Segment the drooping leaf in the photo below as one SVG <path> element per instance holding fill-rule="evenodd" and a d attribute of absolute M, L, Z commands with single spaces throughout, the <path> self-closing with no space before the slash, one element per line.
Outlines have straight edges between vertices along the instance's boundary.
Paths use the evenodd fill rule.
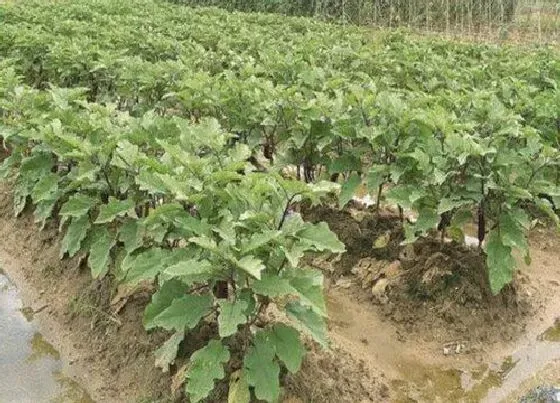
<path fill-rule="evenodd" d="M 87 214 L 97 203 L 97 198 L 93 197 L 83 194 L 77 194 L 69 198 L 67 202 L 63 204 L 59 213 L 63 217 L 81 217 Z"/>
<path fill-rule="evenodd" d="M 174 300 L 184 295 L 185 295 L 186 287 L 181 281 L 174 279 L 166 281 L 158 291 L 152 295 L 152 299 L 150 304 L 148 304 L 144 312 L 143 319 L 143 323 L 146 329 L 149 330 L 156 327 L 153 322 L 154 318 L 156 317 L 171 305 Z"/>
<path fill-rule="evenodd" d="M 496 230 L 492 230 L 489 235 L 486 247 L 487 257 L 487 263 L 489 271 L 489 277 L 491 289 L 495 295 L 499 293 L 505 285 L 511 282 L 516 264 L 510 247 L 503 244 L 499 232 Z"/>
<path fill-rule="evenodd" d="M 285 309 L 290 319 L 292 319 L 299 329 L 308 332 L 313 338 L 316 341 L 324 347 L 326 347 L 328 343 L 327 338 L 326 325 L 324 319 L 309 307 L 305 306 L 298 302 L 291 302 L 286 305 Z"/>
<path fill-rule="evenodd" d="M 142 245 L 143 227 L 140 221 L 135 219 L 127 219 L 124 223 L 119 230 L 119 240 L 124 243 L 125 251 L 130 254 Z"/>
<path fill-rule="evenodd" d="M 211 312 L 213 298 L 209 294 L 201 295 L 186 295 L 182 297 L 174 299 L 170 306 L 164 310 L 152 320 L 151 325 L 161 327 L 166 330 L 180 331 L 194 328 L 204 316 Z"/>
<path fill-rule="evenodd" d="M 342 253 L 346 251 L 344 244 L 340 242 L 334 233 L 330 231 L 328 224 L 324 222 L 321 222 L 316 224 L 309 224 L 302 230 L 297 233 L 298 237 L 312 246 L 319 251 L 329 251 L 335 253 Z"/>
<path fill-rule="evenodd" d="M 153 247 L 136 255 L 130 259 L 126 267 L 122 268 L 126 271 L 126 282 L 132 284 L 136 284 L 144 280 L 150 280 L 155 278 L 165 267 L 165 260 L 166 254 L 164 250 L 160 248 Z"/>
<path fill-rule="evenodd" d="M 323 290 L 323 275 L 319 270 L 307 269 L 292 269 L 286 272 L 286 277 L 289 278 L 290 285 L 296 290 L 302 304 L 309 306 L 318 314 L 324 317 L 327 316 Z"/>
<path fill-rule="evenodd" d="M 246 374 L 244 370 L 239 370 L 232 373 L 230 377 L 229 389 L 228 398 L 228 403 L 250 403 L 251 396 L 248 383 Z"/>
<path fill-rule="evenodd" d="M 219 314 L 218 319 L 219 333 L 220 337 L 224 338 L 232 335 L 237 332 L 238 325 L 245 323 L 247 321 L 247 317 L 245 313 L 247 308 L 247 303 L 242 300 L 237 300 L 232 302 L 225 300 L 221 300 L 218 302 L 219 306 Z"/>
<path fill-rule="evenodd" d="M 73 218 L 61 243 L 60 259 L 66 254 L 64 253 L 68 253 L 69 257 L 73 257 L 80 249 L 81 243 L 86 236 L 88 231 L 91 226 L 88 215 L 83 216 L 78 218 Z"/>
<path fill-rule="evenodd" d="M 54 198 L 53 199 L 47 200 L 42 201 L 37 204 L 34 213 L 35 219 L 35 223 L 41 223 L 41 228 L 42 230 L 47 219 L 51 217 L 55 205 L 58 199 Z"/>
<path fill-rule="evenodd" d="M 52 199 L 54 195 L 58 192 L 58 185 L 60 178 L 58 174 L 50 173 L 42 177 L 35 185 L 31 193 L 31 196 L 34 203 L 38 203 L 43 201 Z"/>
<path fill-rule="evenodd" d="M 516 248 L 524 252 L 524 251 L 528 250 L 528 244 L 524 232 L 524 230 L 514 217 L 510 213 L 504 212 L 499 217 L 500 234 L 503 245 L 508 246 L 512 248 Z"/>
<path fill-rule="evenodd" d="M 184 338 L 184 331 L 179 331 L 173 335 L 159 348 L 154 352 L 155 358 L 155 365 L 163 370 L 164 373 L 169 370 L 169 365 L 173 364 L 177 355 L 179 346 Z"/>
<path fill-rule="evenodd" d="M 111 250 L 116 243 L 115 234 L 111 232 L 105 227 L 101 227 L 95 231 L 95 237 L 89 251 L 88 266 L 90 267 L 93 278 L 103 277 L 107 272 L 109 268 L 110 254 Z"/>
<path fill-rule="evenodd" d="M 339 199 L 339 208 L 343 208 L 354 196 L 358 188 L 361 184 L 361 178 L 357 173 L 353 173 L 347 181 L 342 185 L 340 194 Z"/>
<path fill-rule="evenodd" d="M 262 400 L 269 402 L 277 402 L 280 391 L 279 378 L 280 368 L 278 364 L 275 360 L 275 347 L 268 331 L 259 331 L 254 340 L 254 345 L 249 348 L 244 360 L 244 369 L 247 375 L 248 384 L 254 388 L 256 398 Z"/>
<path fill-rule="evenodd" d="M 305 354 L 305 349 L 300 339 L 298 331 L 292 327 L 282 324 L 276 324 L 272 329 L 272 337 L 275 347 L 276 354 L 290 372 L 295 373 L 299 371 L 302 362 Z"/>
<path fill-rule="evenodd" d="M 190 359 L 190 365 L 186 375 L 186 382 L 185 391 L 192 402 L 197 402 L 205 399 L 214 388 L 214 381 L 224 379 L 225 373 L 223 366 L 230 360 L 230 354 L 226 346 L 217 340 L 211 340 L 205 347 L 193 353 Z"/>
<path fill-rule="evenodd" d="M 134 208 L 134 204 L 133 200 L 129 199 L 123 200 L 118 200 L 112 197 L 107 204 L 104 204 L 99 207 L 99 214 L 95 222 L 97 224 L 107 223 L 112 221 L 119 217 L 123 216 Z"/>

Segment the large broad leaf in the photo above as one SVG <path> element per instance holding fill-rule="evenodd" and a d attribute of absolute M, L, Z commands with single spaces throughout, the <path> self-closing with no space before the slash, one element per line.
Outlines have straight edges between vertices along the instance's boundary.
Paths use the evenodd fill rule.
<path fill-rule="evenodd" d="M 321 222 L 313 225 L 309 224 L 302 230 L 297 233 L 298 237 L 319 251 L 330 251 L 334 253 L 341 253 L 345 252 L 345 247 L 343 243 L 339 241 L 336 235 L 329 230 L 328 224 L 324 222 Z"/>
<path fill-rule="evenodd" d="M 134 219 L 127 219 L 124 223 L 119 230 L 119 241 L 123 242 L 125 249 L 127 253 L 131 253 L 142 245 L 143 237 L 143 226 L 141 225 L 141 221 Z"/>
<path fill-rule="evenodd" d="M 35 223 L 41 223 L 41 229 L 43 229 L 45 225 L 47 219 L 51 217 L 53 209 L 57 202 L 57 198 L 52 198 L 54 199 L 46 200 L 42 201 L 37 204 L 34 212 L 35 220 L 34 218 Z"/>
<path fill-rule="evenodd" d="M 167 256 L 166 251 L 160 248 L 153 247 L 144 252 L 138 254 L 129 260 L 127 266 L 122 269 L 126 271 L 126 282 L 133 284 L 136 284 L 144 280 L 153 280 L 165 267 L 165 259 Z"/>
<path fill-rule="evenodd" d="M 190 359 L 190 365 L 186 375 L 187 380 L 185 390 L 192 402 L 197 402 L 205 399 L 214 388 L 214 382 L 224 378 L 225 374 L 223 365 L 228 362 L 230 358 L 230 354 L 227 348 L 219 341 L 215 340 L 211 340 L 205 347 L 193 353 Z"/>
<path fill-rule="evenodd" d="M 323 275 L 319 270 L 307 269 L 294 269 L 286 271 L 286 277 L 289 278 L 290 285 L 296 290 L 302 304 L 310 306 L 315 312 L 324 317 L 327 317 L 326 306 L 323 291 Z"/>
<path fill-rule="evenodd" d="M 58 174 L 50 173 L 42 177 L 35 185 L 31 193 L 31 196 L 34 203 L 39 203 L 39 202 L 52 199 L 54 195 L 58 192 L 58 185 L 60 178 Z"/>
<path fill-rule="evenodd" d="M 282 232 L 274 230 L 265 230 L 265 231 L 252 234 L 246 243 L 243 244 L 241 251 L 242 254 L 247 254 L 267 244 L 273 240 L 278 238 Z"/>
<path fill-rule="evenodd" d="M 230 377 L 229 389 L 228 398 L 228 403 L 250 403 L 251 398 L 251 394 L 250 392 L 246 374 L 244 370 L 239 370 L 232 373 Z"/>
<path fill-rule="evenodd" d="M 99 214 L 95 222 L 96 224 L 107 223 L 112 221 L 118 217 L 122 217 L 123 216 L 134 208 L 134 204 L 133 200 L 129 199 L 121 201 L 111 197 L 108 204 L 101 205 L 99 209 Z"/>
<path fill-rule="evenodd" d="M 341 190 L 339 197 L 339 208 L 343 208 L 354 196 L 358 188 L 361 184 L 361 178 L 358 174 L 353 173 L 347 181 L 342 185 Z"/>
<path fill-rule="evenodd" d="M 513 256 L 511 247 L 507 246 L 503 244 L 500 235 L 497 230 L 492 230 L 489 235 L 486 247 L 487 257 L 487 263 L 489 271 L 489 278 L 491 289 L 494 294 L 498 294 L 504 286 L 511 282 L 513 278 L 513 273 L 516 266 L 515 260 Z"/>
<path fill-rule="evenodd" d="M 162 286 L 152 297 L 151 303 L 145 309 L 143 317 L 143 324 L 147 330 L 154 328 L 153 320 L 156 317 L 171 305 L 174 300 L 184 295 L 187 287 L 180 281 L 173 279 L 165 282 Z"/>
<path fill-rule="evenodd" d="M 275 345 L 268 332 L 264 331 L 260 331 L 255 337 L 254 344 L 247 353 L 244 360 L 244 366 L 247 376 L 248 384 L 254 387 L 255 395 L 257 399 L 264 400 L 268 402 L 277 402 L 280 391 L 279 378 L 280 368 L 275 359 Z"/>
<path fill-rule="evenodd" d="M 290 372 L 295 373 L 299 370 L 305 354 L 305 349 L 301 341 L 297 330 L 284 324 L 275 324 L 272 330 L 272 339 L 275 345 L 276 354 Z"/>
<path fill-rule="evenodd" d="M 296 289 L 291 285 L 289 279 L 280 277 L 276 275 L 270 275 L 263 276 L 260 280 L 253 281 L 252 288 L 255 293 L 273 298 L 286 295 L 293 295 L 297 293 Z"/>
<path fill-rule="evenodd" d="M 111 250 L 116 243 L 115 234 L 111 232 L 105 227 L 96 228 L 95 237 L 90 248 L 88 260 L 88 264 L 91 270 L 92 276 L 94 278 L 103 277 L 107 272 L 109 268 L 110 254 Z"/>
<path fill-rule="evenodd" d="M 181 331 L 187 329 L 191 329 L 195 327 L 204 316 L 211 312 L 213 299 L 209 294 L 205 295 L 186 295 L 173 301 L 169 307 L 164 310 L 152 320 L 151 325 L 161 327 L 167 330 Z"/>
<path fill-rule="evenodd" d="M 284 252 L 285 256 L 289 263 L 293 267 L 297 267 L 301 258 L 304 256 L 307 247 L 299 242 L 295 242 L 290 246 L 281 246 L 281 250 Z"/>
<path fill-rule="evenodd" d="M 305 306 L 298 302 L 291 302 L 286 305 L 285 309 L 290 319 L 292 319 L 299 329 L 310 333 L 314 340 L 316 341 L 324 347 L 327 347 L 328 343 L 327 338 L 326 325 L 323 318 L 309 307 Z"/>
<path fill-rule="evenodd" d="M 208 260 L 190 259 L 183 259 L 178 262 L 167 267 L 164 271 L 165 274 L 172 277 L 181 277 L 182 280 L 189 284 L 196 282 L 203 282 L 212 279 L 215 274 L 213 265 Z"/>
<path fill-rule="evenodd" d="M 237 332 L 238 325 L 245 323 L 247 321 L 247 317 L 245 313 L 248 306 L 247 302 L 241 300 L 237 300 L 232 302 L 225 300 L 219 300 L 219 314 L 218 318 L 219 334 L 222 338 L 230 336 Z"/>
<path fill-rule="evenodd" d="M 184 338 L 184 331 L 179 331 L 172 336 L 158 349 L 154 352 L 155 358 L 155 365 L 163 370 L 164 373 L 168 371 L 169 365 L 173 364 L 177 355 L 178 349 L 180 344 Z"/>
<path fill-rule="evenodd" d="M 63 217 L 81 217 L 88 213 L 98 202 L 97 198 L 88 196 L 83 194 L 78 194 L 73 196 L 64 204 L 63 204 L 59 213 Z"/>
<path fill-rule="evenodd" d="M 512 214 L 504 212 L 499 217 L 500 234 L 503 245 L 513 248 L 516 248 L 524 252 L 528 250 L 528 245 L 523 228 Z"/>
<path fill-rule="evenodd" d="M 437 214 L 439 215 L 452 210 L 472 203 L 470 200 L 458 199 L 445 198 L 440 200 L 439 205 L 438 203 Z"/>
<path fill-rule="evenodd" d="M 91 225 L 88 216 L 84 214 L 84 216 L 77 218 L 73 218 L 61 243 L 60 259 L 62 258 L 66 252 L 67 252 L 70 257 L 73 257 L 80 249 L 81 243 L 86 236 L 89 229 Z"/>
<path fill-rule="evenodd" d="M 241 269 L 255 278 L 260 279 L 262 270 L 266 269 L 261 260 L 249 255 L 242 258 L 236 262 L 237 267 Z"/>

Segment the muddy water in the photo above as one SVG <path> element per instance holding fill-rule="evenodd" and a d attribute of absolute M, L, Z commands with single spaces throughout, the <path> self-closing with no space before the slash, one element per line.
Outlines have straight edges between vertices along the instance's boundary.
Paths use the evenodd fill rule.
<path fill-rule="evenodd" d="M 408 364 L 405 378 L 393 380 L 392 385 L 398 396 L 396 400 L 400 402 L 411 401 L 425 402 L 429 401 L 446 402 L 478 402 L 491 403 L 509 401 L 516 401 L 509 397 L 515 395 L 523 385 L 529 385 L 533 387 L 542 386 L 538 374 L 551 364 L 560 368 L 560 343 L 539 338 L 533 342 L 527 344 L 517 350 L 510 356 L 505 357 L 503 361 L 480 365 L 478 368 L 467 370 L 453 368 L 431 367 L 420 364 Z"/>
<path fill-rule="evenodd" d="M 73 381 L 62 374 L 62 363 L 58 352 L 43 337 L 32 320 L 34 312 L 23 307 L 15 287 L 0 269 L 0 403 L 38 403 L 42 402 L 63 403 L 89 403 L 94 402 L 83 389 Z"/>

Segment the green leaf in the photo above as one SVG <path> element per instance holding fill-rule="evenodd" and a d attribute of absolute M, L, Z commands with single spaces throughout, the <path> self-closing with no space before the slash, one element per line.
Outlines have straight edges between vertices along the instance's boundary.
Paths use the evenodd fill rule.
<path fill-rule="evenodd" d="M 261 271 L 265 269 L 265 267 L 261 260 L 249 255 L 242 258 L 236 262 L 237 266 L 242 270 L 254 277 L 260 280 L 261 276 Z"/>
<path fill-rule="evenodd" d="M 123 242 L 126 252 L 130 254 L 142 245 L 143 241 L 143 227 L 140 221 L 136 219 L 127 219 L 124 223 L 119 230 L 119 241 Z"/>
<path fill-rule="evenodd" d="M 504 245 L 512 248 L 516 248 L 524 252 L 528 250 L 528 244 L 524 232 L 523 228 L 519 225 L 516 219 L 510 214 L 504 211 L 499 218 L 499 224 L 501 240 Z"/>
<path fill-rule="evenodd" d="M 452 210 L 456 208 L 461 207 L 472 202 L 468 200 L 459 200 L 453 199 L 445 198 L 440 200 L 437 210 L 437 214 L 440 215 L 444 213 Z"/>
<path fill-rule="evenodd" d="M 323 290 L 323 275 L 319 270 L 305 269 L 294 269 L 286 271 L 286 275 L 290 280 L 291 286 L 296 290 L 301 302 L 305 305 L 309 306 L 318 314 L 324 317 L 327 316 Z"/>
<path fill-rule="evenodd" d="M 34 203 L 39 203 L 39 202 L 52 199 L 54 195 L 58 192 L 58 185 L 60 178 L 57 174 L 51 173 L 42 177 L 35 185 L 31 193 L 31 196 Z"/>
<path fill-rule="evenodd" d="M 191 329 L 195 327 L 204 316 L 211 312 L 213 299 L 210 294 L 204 295 L 186 295 L 173 301 L 171 305 L 154 318 L 151 324 L 154 326 L 161 327 L 166 330 L 182 331 L 186 329 Z"/>
<path fill-rule="evenodd" d="M 193 237 L 189 239 L 189 242 L 194 243 L 204 249 L 211 251 L 215 253 L 219 253 L 218 245 L 214 239 L 205 236 L 202 236 L 198 237 Z"/>
<path fill-rule="evenodd" d="M 247 319 L 245 312 L 248 306 L 247 302 L 240 300 L 230 302 L 226 300 L 219 300 L 219 314 L 218 319 L 219 333 L 220 337 L 224 338 L 232 335 L 237 332 L 238 325 L 245 323 Z"/>
<path fill-rule="evenodd" d="M 160 248 L 153 247 L 130 258 L 127 267 L 122 268 L 126 271 L 126 283 L 136 284 L 144 280 L 153 280 L 164 268 L 166 254 L 164 250 Z"/>
<path fill-rule="evenodd" d="M 154 318 L 168 308 L 175 299 L 185 295 L 186 287 L 181 281 L 174 279 L 166 281 L 156 293 L 152 295 L 151 303 L 145 309 L 143 317 L 143 323 L 146 329 L 149 330 L 156 327 L 153 322 Z"/>
<path fill-rule="evenodd" d="M 117 218 L 123 216 L 134 208 L 134 204 L 133 200 L 129 199 L 122 201 L 118 200 L 114 198 L 111 198 L 108 203 L 100 206 L 99 210 L 99 214 L 96 219 L 95 224 L 99 224 L 111 222 Z"/>
<path fill-rule="evenodd" d="M 110 252 L 116 242 L 114 234 L 104 227 L 103 227 L 96 230 L 94 239 L 89 252 L 88 263 L 92 273 L 92 277 L 95 278 L 103 277 L 107 272 L 109 268 Z"/>
<path fill-rule="evenodd" d="M 244 301 L 247 305 L 247 307 L 245 311 L 246 316 L 250 316 L 255 314 L 256 304 L 255 296 L 253 290 L 248 288 L 245 288 L 237 292 L 237 299 L 240 300 Z"/>
<path fill-rule="evenodd" d="M 439 215 L 437 214 L 435 210 L 428 208 L 424 208 L 419 211 L 419 215 L 414 227 L 416 231 L 420 231 L 423 233 L 431 229 L 436 228 L 440 219 Z"/>
<path fill-rule="evenodd" d="M 83 216 L 78 218 L 73 218 L 61 243 L 60 259 L 61 257 L 61 260 L 65 253 L 68 253 L 69 257 L 73 257 L 80 249 L 81 243 L 86 236 L 88 231 L 91 226 L 88 215 Z"/>
<path fill-rule="evenodd" d="M 267 244 L 271 241 L 278 238 L 282 233 L 281 231 L 271 230 L 266 230 L 257 233 L 253 233 L 246 243 L 242 246 L 241 253 L 243 254 L 247 254 Z"/>
<path fill-rule="evenodd" d="M 286 295 L 292 295 L 297 293 L 296 289 L 291 285 L 289 279 L 284 278 L 274 275 L 265 275 L 259 280 L 253 281 L 252 288 L 255 293 L 273 298 Z"/>
<path fill-rule="evenodd" d="M 305 228 L 297 233 L 297 236 L 313 247 L 318 251 L 329 251 L 335 253 L 342 253 L 346 251 L 344 244 L 338 240 L 337 236 L 329 229 L 328 224 L 324 222 L 321 222 L 316 224 L 307 224 Z"/>
<path fill-rule="evenodd" d="M 206 398 L 214 388 L 214 381 L 224 379 L 225 373 L 223 365 L 228 362 L 230 358 L 230 354 L 227 348 L 219 341 L 215 340 L 211 340 L 205 347 L 193 353 L 190 359 L 190 364 L 186 376 L 187 380 L 185 390 L 189 397 L 191 402 L 197 402 Z"/>
<path fill-rule="evenodd" d="M 35 223 L 42 223 L 41 230 L 44 226 L 46 221 L 52 214 L 55 205 L 58 199 L 54 198 L 53 199 L 47 200 L 42 201 L 37 204 L 34 213 L 35 219 Z"/>
<path fill-rule="evenodd" d="M 246 374 L 244 370 L 239 370 L 232 373 L 230 377 L 229 389 L 228 398 L 228 403 L 250 403 L 251 398 L 251 394 L 250 392 Z"/>
<path fill-rule="evenodd" d="M 247 377 L 248 384 L 254 387 L 255 395 L 257 399 L 269 402 L 276 402 L 279 397 L 280 389 L 279 380 L 280 368 L 278 364 L 275 360 L 275 351 L 274 344 L 266 331 L 261 331 L 255 336 L 254 345 L 249 348 L 244 360 L 244 366 Z"/>
<path fill-rule="evenodd" d="M 300 339 L 298 331 L 292 327 L 282 324 L 277 324 L 273 326 L 272 334 L 275 346 L 276 354 L 280 360 L 284 363 L 286 367 L 291 373 L 295 373 L 299 371 L 302 362 L 305 354 L 305 349 Z"/>
<path fill-rule="evenodd" d="M 339 199 L 339 208 L 343 208 L 354 196 L 358 188 L 361 184 L 361 178 L 357 173 L 353 173 L 346 182 L 342 185 L 340 194 Z"/>
<path fill-rule="evenodd" d="M 155 358 L 155 365 L 163 370 L 164 374 L 169 370 L 169 365 L 173 364 L 177 355 L 179 346 L 184 338 L 184 331 L 179 331 L 181 332 L 177 332 L 172 336 L 159 348 L 154 352 Z"/>
<path fill-rule="evenodd" d="M 515 260 L 511 253 L 512 251 L 511 247 L 504 245 L 497 230 L 492 230 L 489 235 L 486 247 L 487 257 L 487 263 L 489 271 L 489 277 L 492 293 L 495 295 L 501 291 L 503 287 L 511 282 L 513 278 L 513 273 L 516 266 Z"/>
<path fill-rule="evenodd" d="M 211 279 L 215 273 L 213 265 L 207 260 L 187 259 L 179 261 L 179 262 L 168 267 L 164 271 L 165 274 L 173 277 L 182 277 L 184 281 L 188 282 L 188 283 L 205 281 Z"/>
<path fill-rule="evenodd" d="M 316 342 L 327 348 L 328 343 L 327 338 L 326 325 L 324 319 L 309 307 L 305 306 L 298 302 L 291 302 L 286 305 L 285 309 L 289 318 L 293 320 L 300 330 L 308 331 Z"/>
<path fill-rule="evenodd" d="M 281 246 L 281 248 L 284 253 L 286 258 L 292 267 L 297 267 L 301 258 L 303 257 L 307 248 L 303 245 L 295 241 L 291 247 Z"/>
<path fill-rule="evenodd" d="M 82 194 L 76 194 L 69 199 L 66 203 L 62 205 L 59 215 L 66 217 L 81 217 L 87 214 L 97 203 L 97 198 L 92 197 Z"/>

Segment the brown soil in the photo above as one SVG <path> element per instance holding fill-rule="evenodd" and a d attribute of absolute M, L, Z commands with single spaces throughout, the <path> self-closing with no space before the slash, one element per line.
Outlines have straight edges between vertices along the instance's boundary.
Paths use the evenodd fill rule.
<path fill-rule="evenodd" d="M 311 263 L 324 269 L 335 284 L 352 290 L 353 297 L 360 302 L 369 301 L 375 305 L 380 315 L 397 325 L 399 340 L 414 339 L 446 345 L 449 351 L 473 352 L 485 350 L 488 344 L 514 340 L 524 332 L 527 321 L 539 305 L 541 296 L 525 275 L 518 275 L 513 285 L 506 287 L 497 297 L 491 294 L 484 259 L 478 251 L 455 243 L 440 244 L 439 240 L 427 239 L 405 248 L 398 245 L 402 239 L 400 223 L 396 216 L 385 213 L 378 219 L 372 209 L 360 209 L 355 206 L 341 211 L 325 208 L 319 208 L 306 213 L 308 219 L 315 221 L 324 220 L 346 245 L 347 253 L 338 260 L 316 260 Z M 388 233 L 387 242 L 382 243 L 383 247 L 373 249 L 372 244 Z"/>
<path fill-rule="evenodd" d="M 318 222 L 323 221 L 327 222 L 330 228 L 346 246 L 347 251 L 341 258 L 334 267 L 334 276 L 348 275 L 361 258 L 374 257 L 380 259 L 397 259 L 400 249 L 399 244 L 403 238 L 400 221 L 393 213 L 384 211 L 378 218 L 372 209 L 366 209 L 352 203 L 346 209 L 341 210 L 320 206 L 303 211 L 304 218 L 311 222 Z M 373 244 L 381 237 L 385 237 L 384 246 L 377 248 Z"/>
<path fill-rule="evenodd" d="M 110 277 L 100 281 L 93 281 L 79 258 L 59 260 L 60 238 L 55 227 L 39 231 L 28 211 L 19 219 L 13 217 L 11 189 L 5 185 L 0 188 L 0 236 L 3 240 L 0 246 L 1 267 L 20 289 L 24 303 L 31 308 L 44 336 L 58 350 L 65 361 L 65 374 L 82 385 L 96 402 L 165 402 L 178 400 L 172 378 L 184 369 L 185 359 L 179 360 L 169 373 L 164 373 L 154 366 L 153 352 L 166 340 L 166 335 L 160 332 L 147 333 L 142 326 L 142 313 L 150 297 L 150 289 L 132 293 L 118 287 Z M 376 378 L 375 372 L 365 371 L 360 360 L 335 347 L 331 352 L 314 350 L 306 357 L 302 369 L 296 376 L 286 376 L 285 388 L 288 401 L 352 402 L 367 401 L 382 401 L 387 394 L 387 387 Z M 182 349 L 185 356 L 201 346 L 201 338 L 214 330 L 209 328 L 201 330 L 198 337 L 190 339 Z M 218 387 L 218 394 L 214 401 L 224 401 L 224 387 Z"/>
<path fill-rule="evenodd" d="M 413 255 L 401 260 L 400 276 L 390 281 L 386 289 L 387 303 L 380 306 L 383 314 L 403 327 L 405 336 L 416 338 L 420 335 L 428 341 L 435 340 L 442 343 L 459 342 L 459 349 L 480 350 L 489 343 L 493 343 L 514 340 L 524 332 L 527 320 L 534 312 L 531 303 L 539 302 L 534 296 L 529 300 L 529 287 L 527 278 L 519 274 L 513 285 L 505 287 L 500 294 L 494 296 L 490 289 L 484 258 L 475 250 L 452 243 L 446 244 L 442 247 L 438 241 L 426 240 L 415 245 Z"/>

